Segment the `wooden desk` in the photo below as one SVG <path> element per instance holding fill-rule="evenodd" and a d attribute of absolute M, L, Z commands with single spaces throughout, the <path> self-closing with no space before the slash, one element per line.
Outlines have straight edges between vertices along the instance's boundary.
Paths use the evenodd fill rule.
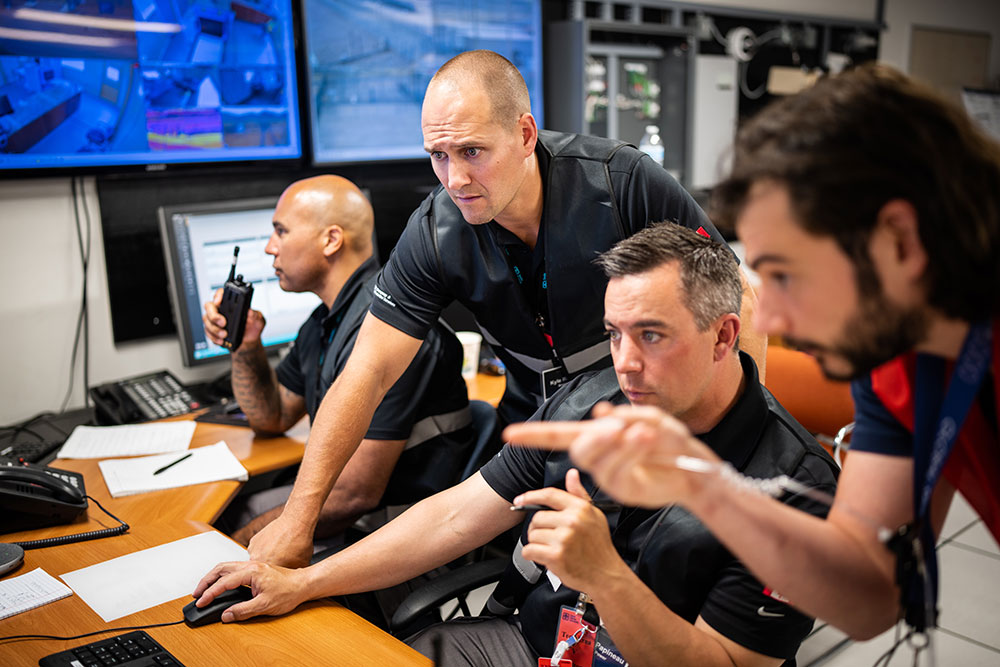
<path fill-rule="evenodd" d="M 147 629 L 148 633 L 188 667 L 211 665 L 248 667 L 301 664 L 306 665 L 429 665 L 430 661 L 341 606 L 326 600 L 309 603 L 282 617 L 262 618 L 235 624 L 219 623 L 193 628 L 182 625 Z M 25 573 L 39 567 L 55 577 L 81 568 L 136 551 L 211 530 L 207 525 L 193 521 L 145 522 L 123 536 L 27 551 L 24 564 L 14 575 Z M 191 599 L 182 598 L 127 616 L 107 624 L 78 597 L 72 596 L 0 621 L 0 635 L 41 634 L 75 635 L 107 628 L 164 623 L 182 619 L 182 608 Z M 111 631 L 89 638 L 65 641 L 43 640 L 0 642 L 0 666 L 34 666 L 45 655 L 113 636 L 122 631 Z M 41 537 L 48 529 L 34 531 L 35 537 Z"/>
<path fill-rule="evenodd" d="M 192 520 L 210 524 L 214 522 L 240 489 L 240 483 L 235 481 L 218 482 L 157 491 L 114 499 L 110 496 L 96 459 L 56 459 L 51 466 L 84 474 L 87 492 L 114 514 L 132 526 L 179 520 Z M 207 446 L 222 440 L 247 469 L 251 477 L 296 464 L 301 461 L 308 432 L 308 420 L 304 419 L 284 436 L 271 438 L 256 437 L 250 428 L 198 423 L 190 446 L 195 447 Z M 73 523 L 50 528 L 45 537 L 68 535 L 118 525 L 91 502 L 87 513 Z M 21 541 L 38 538 L 35 531 L 10 534 L 4 538 L 9 541 Z"/>
<path fill-rule="evenodd" d="M 207 664 L 269 667 L 276 664 L 349 665 L 395 664 L 428 665 L 430 661 L 351 612 L 330 601 L 312 602 L 283 617 L 262 619 L 232 625 L 214 624 L 193 629 L 183 625 L 146 630 L 188 667 Z M 55 577 L 111 558 L 206 531 L 239 490 L 240 482 L 229 481 L 198 485 L 111 499 L 96 460 L 58 460 L 51 465 L 83 474 L 88 493 L 132 527 L 127 535 L 27 551 L 24 566 L 7 576 L 16 576 L 40 567 Z M 161 623 L 180 619 L 187 599 L 176 600 L 106 624 L 76 595 L 0 621 L 0 636 L 37 633 L 42 634 L 77 635 L 103 628 Z M 223 439 L 252 476 L 299 463 L 309 428 L 305 419 L 282 438 L 260 438 L 247 428 L 198 423 L 191 447 L 208 446 Z M 34 665 L 45 655 L 118 634 L 113 632 L 91 638 L 66 641 L 47 640 L 0 643 L 0 665 Z M 117 525 L 91 502 L 86 515 L 71 524 L 2 535 L 2 542 L 22 541 L 73 534 Z"/>
<path fill-rule="evenodd" d="M 505 388 L 505 376 L 492 376 L 480 373 L 473 378 L 466 378 L 466 382 L 470 399 L 483 400 L 497 407 L 503 395 Z"/>

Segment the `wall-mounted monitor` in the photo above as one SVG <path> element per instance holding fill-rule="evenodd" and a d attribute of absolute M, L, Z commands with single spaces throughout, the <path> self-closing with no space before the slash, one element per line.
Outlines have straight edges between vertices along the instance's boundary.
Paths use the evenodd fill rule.
<path fill-rule="evenodd" d="M 272 232 L 272 216 L 277 198 L 267 198 L 159 207 L 159 217 L 175 320 L 181 344 L 183 361 L 186 366 L 200 365 L 228 354 L 227 350 L 212 343 L 206 337 L 202 322 L 203 306 L 225 282 L 229 273 L 235 245 L 240 247 L 237 270 L 254 288 L 251 307 L 262 312 L 267 320 L 261 339 L 266 349 L 293 342 L 300 327 L 320 302 L 316 294 L 286 292 L 281 289 L 271 266 L 273 259 L 263 251 Z"/>
<path fill-rule="evenodd" d="M 266 160 L 295 160 L 302 156 L 297 92 L 292 0 L 6 0 L 0 7 L 0 174 L 21 175 L 30 170 L 161 171 L 173 165 Z"/>
<path fill-rule="evenodd" d="M 506 56 L 524 76 L 532 101 L 532 110 L 540 127 L 543 123 L 542 106 L 541 0 L 303 0 L 306 57 L 309 85 L 309 109 L 314 163 L 318 165 L 375 160 L 425 158 L 420 127 L 420 111 L 427 83 L 442 63 L 461 52 L 486 48 Z"/>

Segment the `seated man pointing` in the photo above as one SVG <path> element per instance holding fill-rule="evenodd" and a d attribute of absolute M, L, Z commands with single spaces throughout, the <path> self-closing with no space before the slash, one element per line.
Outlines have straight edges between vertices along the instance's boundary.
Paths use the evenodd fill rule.
<path fill-rule="evenodd" d="M 567 454 L 507 447 L 469 480 L 420 503 L 366 539 L 314 566 L 294 571 L 257 562 L 219 564 L 197 586 L 198 604 L 205 605 L 223 590 L 249 584 L 256 597 L 225 612 L 224 622 L 286 612 L 307 600 L 379 588 L 403 581 L 459 556 L 520 522 L 523 515 L 510 509 L 511 503 L 545 505 L 526 522 L 513 562 L 488 606 L 504 616 L 469 619 L 432 626 L 411 641 L 424 654 L 439 644 L 441 664 L 536 665 L 539 657 L 552 657 L 561 637 L 577 631 L 582 640 L 566 653 L 591 664 L 579 652 L 613 652 L 632 664 L 776 666 L 793 657 L 812 622 L 765 588 L 690 514 L 678 506 L 647 510 L 617 505 L 602 509 L 604 497 L 589 478 L 572 469 Z M 784 474 L 829 493 L 835 486 L 835 464 L 759 383 L 753 360 L 738 351 L 741 287 L 737 264 L 727 248 L 677 225 L 656 225 L 620 242 L 598 260 L 610 278 L 605 295 L 605 325 L 609 333 L 614 367 L 572 380 L 536 413 L 538 419 L 580 419 L 599 401 L 654 406 L 671 412 L 741 472 L 758 478 Z M 817 515 L 824 511 L 814 504 L 793 496 L 787 502 Z"/>

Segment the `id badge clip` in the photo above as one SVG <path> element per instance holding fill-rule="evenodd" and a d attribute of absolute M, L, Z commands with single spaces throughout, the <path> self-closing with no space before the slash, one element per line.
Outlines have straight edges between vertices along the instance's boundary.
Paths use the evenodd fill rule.
<path fill-rule="evenodd" d="M 593 662 L 595 646 L 595 639 L 597 628 L 584 621 L 581 611 L 577 608 L 562 606 L 560 610 L 559 625 L 556 638 L 556 646 L 551 658 L 539 658 L 538 667 L 591 667 Z"/>

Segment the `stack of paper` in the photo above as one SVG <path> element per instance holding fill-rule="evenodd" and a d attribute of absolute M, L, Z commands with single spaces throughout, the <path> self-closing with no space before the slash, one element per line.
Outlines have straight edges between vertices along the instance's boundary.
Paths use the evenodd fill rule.
<path fill-rule="evenodd" d="M 194 421 L 184 421 L 100 427 L 82 426 L 76 427 L 58 454 L 58 458 L 105 458 L 154 454 L 188 449 L 196 426 Z"/>
<path fill-rule="evenodd" d="M 248 473 L 224 442 L 220 441 L 214 445 L 192 449 L 186 454 L 173 453 L 138 458 L 105 460 L 98 463 L 112 497 L 116 498 L 150 491 L 167 489 L 203 483 L 227 480 L 247 481 Z M 187 457 L 159 474 L 153 473 L 176 461 L 183 456 Z"/>

